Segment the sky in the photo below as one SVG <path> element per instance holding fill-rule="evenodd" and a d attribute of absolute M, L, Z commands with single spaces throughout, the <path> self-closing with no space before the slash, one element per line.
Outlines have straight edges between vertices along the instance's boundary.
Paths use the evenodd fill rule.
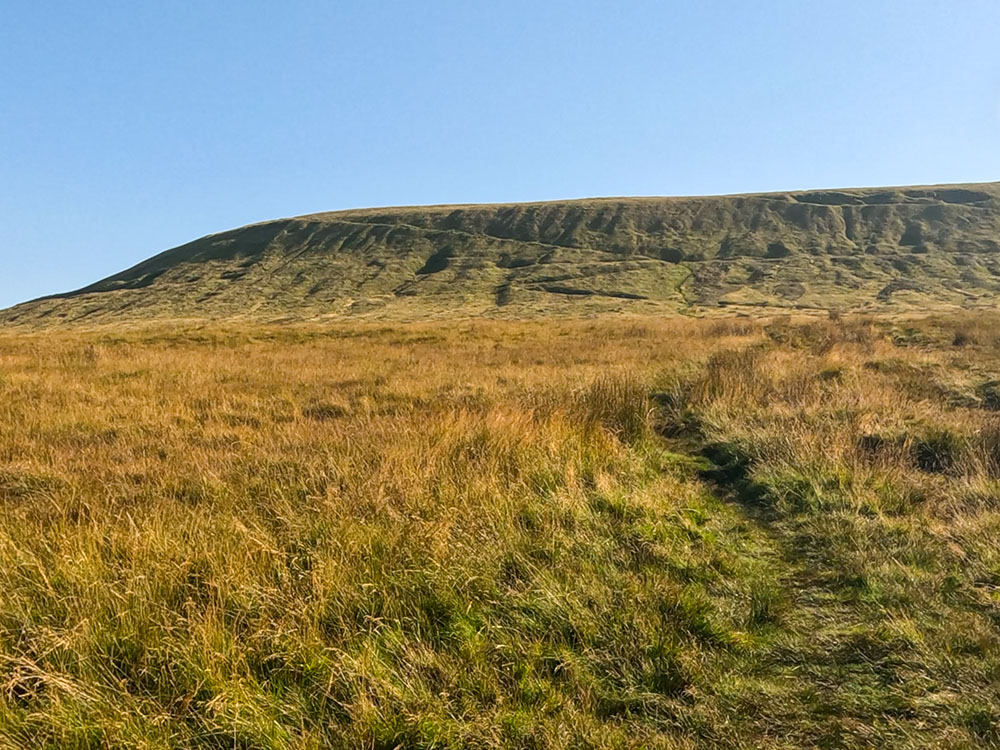
<path fill-rule="evenodd" d="M 257 221 L 326 210 L 381 205 L 525 201 L 599 196 L 712 194 L 797 189 L 1000 180 L 1000 4 L 994 0 L 842 0 L 834 4 L 793 0 L 671 2 L 562 0 L 442 1 L 198 0 L 1 0 L 0 5 L 0 306 L 83 286 L 196 237 Z"/>

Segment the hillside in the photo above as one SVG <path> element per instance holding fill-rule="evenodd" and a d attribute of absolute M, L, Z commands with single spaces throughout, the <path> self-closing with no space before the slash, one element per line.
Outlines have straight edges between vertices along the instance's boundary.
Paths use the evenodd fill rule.
<path fill-rule="evenodd" d="M 360 317 L 415 319 L 458 315 L 520 317 L 555 314 L 698 312 L 721 308 L 900 310 L 991 305 L 1000 285 L 1000 183 L 974 185 L 800 192 L 717 197 L 600 199 L 526 204 L 416 207 L 342 211 L 269 221 L 205 237 L 163 253 L 83 289 L 22 304 L 0 313 L 0 323 L 34 325 L 54 322 L 94 324 L 132 320 L 187 318 L 243 319 L 261 321 Z"/>

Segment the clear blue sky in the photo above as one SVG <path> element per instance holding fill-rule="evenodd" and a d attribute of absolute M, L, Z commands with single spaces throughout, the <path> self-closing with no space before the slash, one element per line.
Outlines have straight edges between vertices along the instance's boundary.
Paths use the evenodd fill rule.
<path fill-rule="evenodd" d="M 0 9 L 0 306 L 83 285 L 197 236 L 260 220 L 323 210 L 373 205 L 514 201 L 612 195 L 704 194 L 798 188 L 1000 180 L 1000 1 L 889 0 L 691 2 L 548 0 L 381 2 L 137 0 L 2 0 Z"/>

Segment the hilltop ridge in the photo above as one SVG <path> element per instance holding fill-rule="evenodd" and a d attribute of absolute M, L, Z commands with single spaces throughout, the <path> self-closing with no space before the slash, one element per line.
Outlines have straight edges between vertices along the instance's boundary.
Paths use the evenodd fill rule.
<path fill-rule="evenodd" d="M 611 313 L 708 312 L 721 309 L 808 310 L 812 309 L 887 310 L 993 306 L 1000 283 L 1000 183 L 830 190 L 684 198 L 607 198 L 515 204 L 375 208 L 319 213 L 257 223 L 194 240 L 81 289 L 24 303 L 0 312 L 0 323 L 35 326 L 56 323 L 100 324 L 131 321 L 194 318 L 270 321 L 346 318 L 422 319 L 449 316 L 525 317 Z"/>

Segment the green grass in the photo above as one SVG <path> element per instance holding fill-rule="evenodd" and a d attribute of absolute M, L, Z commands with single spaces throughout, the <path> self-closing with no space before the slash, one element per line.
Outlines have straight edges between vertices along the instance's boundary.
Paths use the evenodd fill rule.
<path fill-rule="evenodd" d="M 1000 231 L 1000 190 L 994 184 L 803 192 L 698 198 L 615 198 L 528 204 L 370 209 L 319 214 L 267 222 L 211 235 L 158 255 L 81 290 L 25 304 L 0 313 L 0 323 L 39 327 L 214 319 L 257 323 L 343 319 L 425 320 L 476 317 L 524 319 L 617 314 L 646 315 L 829 310 L 898 312 L 994 308 L 1000 276 L 997 254 Z"/>

